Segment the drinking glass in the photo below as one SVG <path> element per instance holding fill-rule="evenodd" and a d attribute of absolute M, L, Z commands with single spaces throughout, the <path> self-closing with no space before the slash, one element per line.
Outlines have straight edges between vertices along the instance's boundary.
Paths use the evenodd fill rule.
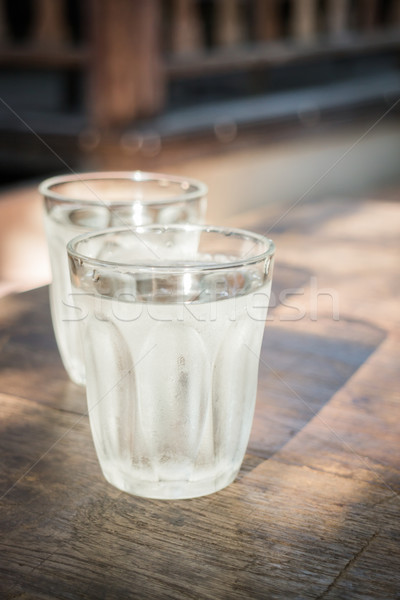
<path fill-rule="evenodd" d="M 41 183 L 39 190 L 44 197 L 46 234 L 49 248 L 52 277 L 50 288 L 50 302 L 53 326 L 61 358 L 70 378 L 75 382 L 83 385 L 86 381 L 80 340 L 77 331 L 77 322 L 81 316 L 74 306 L 71 294 L 66 248 L 67 242 L 80 233 L 112 226 L 134 226 L 156 223 L 168 224 L 175 223 L 203 223 L 205 215 L 207 187 L 201 182 L 186 178 L 154 173 L 136 172 L 106 172 L 80 174 L 50 178 Z"/>
<path fill-rule="evenodd" d="M 242 230 L 208 226 L 185 225 L 153 226 L 137 228 L 116 228 L 82 235 L 69 242 L 68 249 L 72 287 L 82 316 L 79 324 L 84 344 L 87 384 L 88 412 L 96 451 L 105 478 L 116 487 L 132 494 L 149 497 L 171 499 L 196 497 L 217 491 L 234 480 L 242 462 L 251 429 L 257 388 L 259 357 L 270 295 L 274 249 L 274 243 L 263 236 Z"/>

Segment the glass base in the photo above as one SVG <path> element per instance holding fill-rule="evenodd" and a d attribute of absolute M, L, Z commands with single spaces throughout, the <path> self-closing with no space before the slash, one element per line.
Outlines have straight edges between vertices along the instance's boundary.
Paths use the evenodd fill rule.
<path fill-rule="evenodd" d="M 236 470 L 221 474 L 211 479 L 195 481 L 152 481 L 134 480 L 126 478 L 120 473 L 103 471 L 104 476 L 109 483 L 120 490 L 136 496 L 158 499 L 173 500 L 194 498 L 214 493 L 224 488 L 234 481 L 238 473 L 238 469 L 234 469 Z"/>

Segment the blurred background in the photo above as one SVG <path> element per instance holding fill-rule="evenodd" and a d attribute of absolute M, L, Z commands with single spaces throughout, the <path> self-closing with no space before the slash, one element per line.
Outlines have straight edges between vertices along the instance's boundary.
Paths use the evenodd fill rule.
<path fill-rule="evenodd" d="M 49 277 L 36 184 L 48 175 L 87 170 L 155 170 L 201 178 L 210 186 L 208 222 L 224 223 L 233 216 L 269 204 L 289 205 L 302 197 L 316 199 L 362 196 L 396 196 L 400 187 L 400 91 L 400 0 L 0 0 L 0 294 L 45 283 Z"/>

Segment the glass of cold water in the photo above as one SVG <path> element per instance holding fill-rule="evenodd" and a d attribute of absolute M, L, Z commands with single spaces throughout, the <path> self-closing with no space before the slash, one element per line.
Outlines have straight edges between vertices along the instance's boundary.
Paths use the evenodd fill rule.
<path fill-rule="evenodd" d="M 77 320 L 81 317 L 75 307 L 71 293 L 66 250 L 66 245 L 69 240 L 83 232 L 115 226 L 136 226 L 154 223 L 168 224 L 175 223 L 203 223 L 205 215 L 207 187 L 199 181 L 168 175 L 136 171 L 128 172 L 88 173 L 56 177 L 46 180 L 40 185 L 39 190 L 44 197 L 45 213 L 45 223 L 52 273 L 52 282 L 50 288 L 50 302 L 53 325 L 58 346 L 64 365 L 71 379 L 78 384 L 85 384 L 85 375 L 81 345 L 77 331 Z"/>
<path fill-rule="evenodd" d="M 242 230 L 208 226 L 182 225 L 160 226 L 155 225 L 137 228 L 117 228 L 81 235 L 68 243 L 68 251 L 72 286 L 81 317 L 79 324 L 84 346 L 87 380 L 88 411 L 95 447 L 104 476 L 114 486 L 132 494 L 155 498 L 174 499 L 195 497 L 216 492 L 233 481 L 241 466 L 251 429 L 257 389 L 259 357 L 270 295 L 274 246 L 273 242 L 263 236 Z"/>

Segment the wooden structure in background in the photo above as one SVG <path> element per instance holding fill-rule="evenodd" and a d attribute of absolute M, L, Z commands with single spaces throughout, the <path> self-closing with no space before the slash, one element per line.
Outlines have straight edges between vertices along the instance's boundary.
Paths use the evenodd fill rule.
<path fill-rule="evenodd" d="M 32 24 L 32 38 L 38 46 L 43 45 L 56 47 L 59 46 L 63 47 L 66 42 L 71 42 L 65 20 L 61 11 L 60 12 L 61 5 L 53 0 L 37 0 L 36 12 L 34 14 L 34 20 Z"/>
<path fill-rule="evenodd" d="M 198 12 L 198 5 L 191 0 L 174 0 L 173 7 L 173 11 L 174 17 L 171 23 L 170 34 L 170 42 L 172 52 L 179 54 L 196 52 L 203 47 L 204 42 L 200 16 Z"/>
<path fill-rule="evenodd" d="M 237 219 L 235 224 L 270 234 L 278 246 L 273 286 L 276 302 L 269 315 L 261 357 L 256 414 L 247 453 L 237 481 L 215 495 L 184 501 L 160 501 L 130 496 L 108 485 L 100 471 L 92 443 L 83 390 L 69 381 L 59 359 L 51 325 L 47 287 L 0 299 L 0 445 L 2 465 L 0 472 L 0 594 L 2 598 L 80 600 L 116 599 L 233 600 L 301 599 L 318 600 L 368 599 L 381 600 L 397 599 L 400 587 L 400 468 L 398 452 L 400 440 L 398 355 L 400 351 L 398 255 L 400 205 L 396 202 L 352 200 L 325 202 L 321 199 L 314 203 L 304 202 L 295 207 L 261 209 Z"/>
<path fill-rule="evenodd" d="M 385 14 L 380 14 L 377 0 L 328 0 L 323 4 L 313 0 L 217 0 L 206 2 L 212 18 L 205 21 L 202 0 L 89 0 L 78 4 L 81 10 L 81 39 L 74 41 L 71 32 L 72 23 L 67 17 L 67 0 L 32 0 L 33 16 L 27 38 L 17 43 L 13 38 L 7 18 L 7 4 L 0 0 L 0 67 L 76 69 L 84 73 L 87 88 L 86 107 L 88 122 L 96 127 L 107 128 L 129 124 L 139 117 L 158 114 L 167 101 L 169 81 L 205 75 L 260 68 L 297 61 L 309 61 L 321 56 L 344 56 L 376 49 L 399 47 L 400 0 L 389 0 L 384 3 Z"/>
<path fill-rule="evenodd" d="M 125 124 L 137 115 L 152 115 L 162 108 L 164 101 L 164 85 L 160 57 L 160 23 L 161 15 L 158 9 L 158 0 L 94 0 L 90 17 L 91 43 L 91 57 L 89 71 L 89 100 L 88 105 L 92 120 L 99 128 Z"/>
<path fill-rule="evenodd" d="M 254 9 L 254 28 L 255 40 L 259 42 L 266 42 L 277 39 L 279 38 L 281 31 L 281 21 L 279 13 L 280 0 L 270 0 L 269 2 L 265 2 L 265 0 L 255 0 Z"/>

